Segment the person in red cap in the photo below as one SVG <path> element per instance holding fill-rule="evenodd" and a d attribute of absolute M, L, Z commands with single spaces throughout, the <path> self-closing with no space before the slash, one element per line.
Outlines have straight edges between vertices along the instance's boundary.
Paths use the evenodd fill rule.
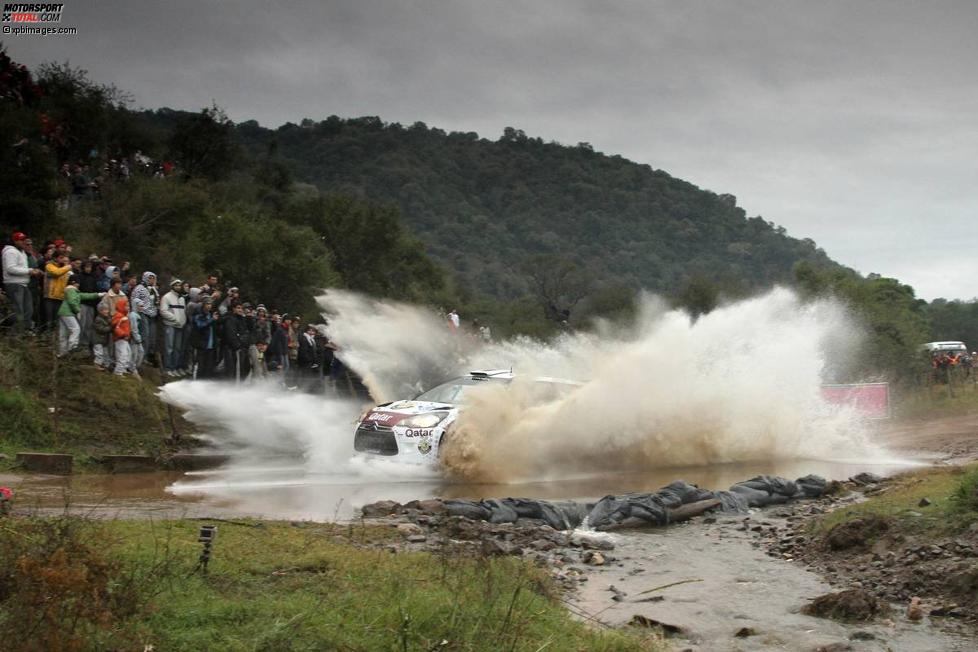
<path fill-rule="evenodd" d="M 16 317 L 15 330 L 22 331 L 33 331 L 33 310 L 34 300 L 30 288 L 31 277 L 43 274 L 40 270 L 30 267 L 25 249 L 28 238 L 24 233 L 19 231 L 12 234 L 11 240 L 12 244 L 5 246 L 2 251 L 2 266 L 4 290 L 10 301 Z"/>

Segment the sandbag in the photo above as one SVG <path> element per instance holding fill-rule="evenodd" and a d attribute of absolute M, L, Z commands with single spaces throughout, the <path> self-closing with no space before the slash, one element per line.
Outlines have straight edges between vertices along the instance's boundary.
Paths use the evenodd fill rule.
<path fill-rule="evenodd" d="M 444 505 L 447 513 L 451 516 L 461 516 L 469 519 L 486 521 L 490 519 L 491 513 L 489 509 L 480 504 L 471 501 L 459 500 L 445 500 Z"/>
<path fill-rule="evenodd" d="M 503 501 L 494 499 L 483 500 L 481 505 L 490 510 L 489 522 L 493 523 L 512 523 L 516 521 L 519 516 L 515 509 Z"/>
<path fill-rule="evenodd" d="M 674 508 L 682 505 L 709 499 L 714 497 L 713 492 L 701 489 L 696 485 L 681 480 L 672 482 L 655 493 L 662 499 L 662 504 L 668 508 Z"/>
<path fill-rule="evenodd" d="M 812 474 L 797 479 L 795 482 L 799 489 L 805 497 L 820 497 L 825 491 L 828 483 L 826 479 L 820 476 Z"/>

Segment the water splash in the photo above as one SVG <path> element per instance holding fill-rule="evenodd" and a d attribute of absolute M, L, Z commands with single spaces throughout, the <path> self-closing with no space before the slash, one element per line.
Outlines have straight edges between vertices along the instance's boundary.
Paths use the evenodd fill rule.
<path fill-rule="evenodd" d="M 833 366 L 856 353 L 859 338 L 843 307 L 833 301 L 802 302 L 790 290 L 776 289 L 765 295 L 725 306 L 695 321 L 653 297 L 643 297 L 636 324 L 626 329 L 606 324 L 591 333 L 566 334 L 547 344 L 524 338 L 489 344 L 464 333 L 450 331 L 445 321 L 428 308 L 367 298 L 350 292 L 331 290 L 318 299 L 329 322 L 327 330 L 343 361 L 361 376 L 377 402 L 410 397 L 433 384 L 476 368 L 514 368 L 519 378 L 508 386 L 490 384 L 475 391 L 447 441 L 442 462 L 449 474 L 466 479 L 501 482 L 554 479 L 589 472 L 803 458 L 876 460 L 883 454 L 869 442 L 859 417 L 844 409 L 824 404 L 818 388 Z M 359 402 L 284 392 L 271 386 L 171 383 L 164 388 L 164 398 L 187 410 L 187 417 L 240 449 L 300 451 L 308 465 L 321 471 L 382 476 L 404 466 L 366 462 L 352 453 L 353 421 L 363 407 Z M 582 384 L 557 400 L 543 404 L 530 400 L 533 377 L 569 378 Z"/>

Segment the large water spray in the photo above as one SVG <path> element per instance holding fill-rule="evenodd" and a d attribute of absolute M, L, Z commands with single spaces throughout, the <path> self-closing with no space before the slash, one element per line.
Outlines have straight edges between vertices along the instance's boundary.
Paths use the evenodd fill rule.
<path fill-rule="evenodd" d="M 819 389 L 829 368 L 857 350 L 856 331 L 839 304 L 829 301 L 804 303 L 788 290 L 776 289 L 762 296 L 728 305 L 696 320 L 652 297 L 644 297 L 636 323 L 625 330 L 608 324 L 593 332 L 566 334 L 547 344 L 524 338 L 490 344 L 448 328 L 446 321 L 427 308 L 373 299 L 345 291 L 328 291 L 318 300 L 329 322 L 328 333 L 344 363 L 361 376 L 376 402 L 410 398 L 422 389 L 472 369 L 512 368 L 518 377 L 509 385 L 489 383 L 473 392 L 445 445 L 442 463 L 446 473 L 462 478 L 501 482 L 555 479 L 585 472 L 804 458 L 873 460 L 881 453 L 867 441 L 861 421 L 853 412 L 823 403 Z M 373 468 L 355 457 L 352 450 L 353 420 L 364 407 L 360 402 L 284 392 L 276 387 L 177 383 L 166 385 L 163 397 L 188 410 L 187 417 L 244 449 L 300 450 L 309 465 L 323 472 L 364 471 Z M 530 399 L 533 379 L 544 375 L 580 383 L 544 405 Z"/>

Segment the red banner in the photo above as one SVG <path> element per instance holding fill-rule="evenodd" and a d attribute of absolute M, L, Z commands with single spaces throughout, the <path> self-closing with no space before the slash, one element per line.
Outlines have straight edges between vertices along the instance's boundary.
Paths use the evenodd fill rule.
<path fill-rule="evenodd" d="M 823 401 L 831 404 L 851 406 L 866 417 L 873 418 L 889 418 L 890 412 L 889 387 L 888 383 L 858 383 L 856 384 L 843 384 L 823 385 L 821 389 Z"/>

